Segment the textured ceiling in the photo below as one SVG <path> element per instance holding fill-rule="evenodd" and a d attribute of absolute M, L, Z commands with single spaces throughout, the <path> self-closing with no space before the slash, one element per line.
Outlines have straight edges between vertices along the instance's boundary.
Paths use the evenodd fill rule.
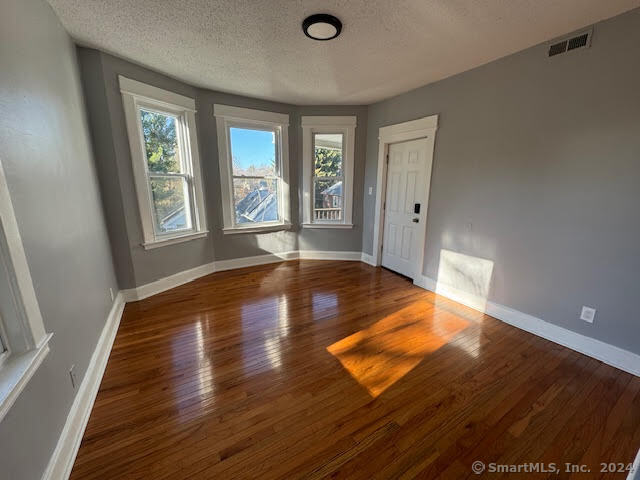
<path fill-rule="evenodd" d="M 246 0 L 48 0 L 64 25 L 78 43 L 104 50 L 200 87 L 297 104 L 367 104 L 461 72 L 639 6 L 639 0 Z M 300 24 L 305 17 L 315 13 L 330 13 L 340 18 L 344 25 L 342 35 L 333 41 L 319 42 L 304 37 Z"/>

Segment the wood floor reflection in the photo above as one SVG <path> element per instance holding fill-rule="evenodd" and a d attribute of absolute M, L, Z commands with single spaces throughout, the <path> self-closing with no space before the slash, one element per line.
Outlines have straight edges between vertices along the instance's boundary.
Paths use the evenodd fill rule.
<path fill-rule="evenodd" d="M 508 325 L 419 288 L 393 273 L 357 262 L 294 261 L 213 274 L 154 297 L 127 306 L 72 474 L 73 479 L 130 479 L 459 478 L 478 478 L 470 469 L 474 460 L 512 465 L 525 462 L 586 463 L 595 471 L 574 478 L 600 478 L 599 462 L 631 462 L 640 444 L 640 379 Z M 564 473 L 549 478 L 569 478 Z M 623 473 L 606 478 L 626 478 Z"/>

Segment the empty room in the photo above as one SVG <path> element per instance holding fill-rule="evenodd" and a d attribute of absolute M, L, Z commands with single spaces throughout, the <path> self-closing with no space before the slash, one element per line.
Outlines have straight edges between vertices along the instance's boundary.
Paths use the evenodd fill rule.
<path fill-rule="evenodd" d="M 640 0 L 177 0 L 0 0 L 0 480 L 361 479 L 640 479 L 640 309 L 632 302 L 640 296 Z"/>

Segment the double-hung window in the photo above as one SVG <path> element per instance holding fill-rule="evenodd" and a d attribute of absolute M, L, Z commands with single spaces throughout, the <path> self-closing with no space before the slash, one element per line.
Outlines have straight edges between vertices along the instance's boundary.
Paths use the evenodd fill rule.
<path fill-rule="evenodd" d="M 340 117 L 302 116 L 303 140 L 303 228 L 352 228 L 353 176 L 353 170 L 356 117 L 350 116 Z"/>
<path fill-rule="evenodd" d="M 136 188 L 144 238 L 144 248 L 152 248 L 178 242 L 206 236 L 206 223 L 195 120 L 195 103 L 193 99 L 125 78 L 120 76 L 120 84 L 125 110 Z"/>
<path fill-rule="evenodd" d="M 290 226 L 288 175 L 288 115 L 260 111 L 222 105 L 214 105 L 214 113 L 216 117 L 223 207 L 224 233 L 254 232 L 284 229 Z"/>

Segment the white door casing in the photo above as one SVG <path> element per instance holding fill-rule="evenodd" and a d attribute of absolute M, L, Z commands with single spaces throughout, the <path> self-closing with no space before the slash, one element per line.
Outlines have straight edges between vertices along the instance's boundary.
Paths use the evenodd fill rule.
<path fill-rule="evenodd" d="M 427 151 L 427 139 L 419 139 L 390 145 L 388 151 L 386 201 L 382 255 L 381 265 L 411 278 L 415 278 L 417 271 L 416 267 L 420 256 L 419 252 L 420 244 L 421 215 L 427 189 L 424 181 L 425 175 Z M 420 208 L 418 212 L 414 211 L 416 207 Z"/>
<path fill-rule="evenodd" d="M 382 258 L 382 248 L 385 216 L 384 205 L 386 198 L 387 176 L 387 166 L 386 157 L 392 144 L 419 139 L 425 139 L 427 144 L 426 161 L 422 182 L 425 189 L 423 201 L 420 212 L 416 242 L 419 247 L 415 264 L 414 284 L 421 281 L 422 267 L 424 263 L 429 193 L 436 135 L 438 127 L 438 114 L 379 128 L 378 166 L 376 180 L 375 205 L 375 215 L 373 229 L 373 243 L 371 265 L 380 266 Z"/>

